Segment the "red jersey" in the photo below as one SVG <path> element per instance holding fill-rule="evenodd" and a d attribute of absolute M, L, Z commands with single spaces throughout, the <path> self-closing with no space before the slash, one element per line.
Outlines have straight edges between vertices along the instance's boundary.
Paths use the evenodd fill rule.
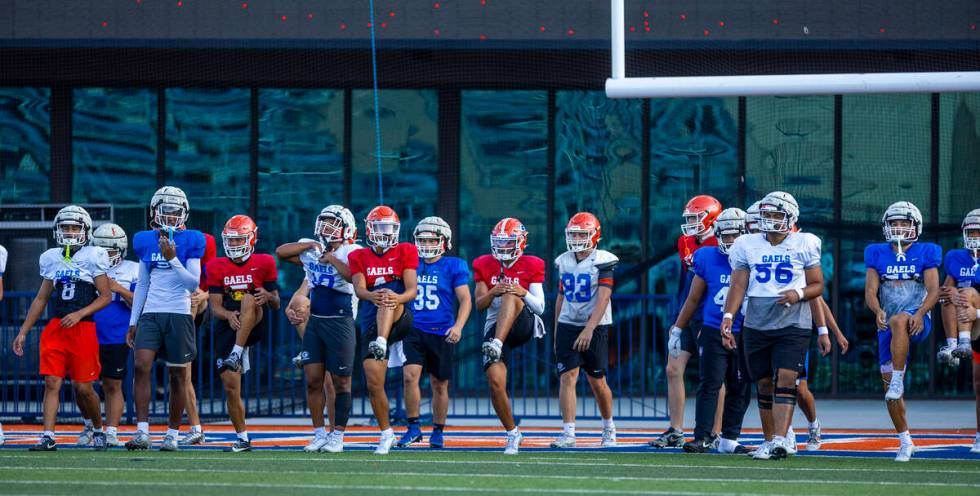
<path fill-rule="evenodd" d="M 702 242 L 699 242 L 696 236 L 681 235 L 678 239 L 677 245 L 678 249 L 678 253 L 682 266 L 682 273 L 693 267 L 693 254 L 700 248 L 708 246 L 718 246 L 718 242 L 715 236 L 710 236 Z"/>
<path fill-rule="evenodd" d="M 260 286 L 269 291 L 277 290 L 277 281 L 278 275 L 275 260 L 270 254 L 253 254 L 243 263 L 239 264 L 226 257 L 217 258 L 210 261 L 207 266 L 207 285 L 211 294 L 223 294 L 223 307 L 229 310 L 239 310 L 241 300 L 245 294 L 254 292 Z"/>
<path fill-rule="evenodd" d="M 209 286 L 207 276 L 207 264 L 211 261 L 216 258 L 217 252 L 215 239 L 211 234 L 203 233 L 205 240 L 205 246 L 204 253 L 200 260 L 202 269 L 199 288 L 203 291 L 207 291 Z"/>
<path fill-rule="evenodd" d="M 545 265 L 543 260 L 535 256 L 523 255 L 519 258 L 509 267 L 503 267 L 500 261 L 496 259 L 491 255 L 484 255 L 479 257 L 473 262 L 474 278 L 476 282 L 484 282 L 490 290 L 497 285 L 499 278 L 503 273 L 504 280 L 512 283 L 516 282 L 526 290 L 534 283 L 543 283 L 545 276 Z"/>
<path fill-rule="evenodd" d="M 372 247 L 361 248 L 350 253 L 348 259 L 352 276 L 359 273 L 364 274 L 367 289 L 371 290 L 395 282 L 401 282 L 404 271 L 408 269 L 417 270 L 419 263 L 419 259 L 417 249 L 413 243 L 400 243 L 379 255 Z M 401 290 L 392 289 L 398 292 L 404 291 L 402 283 Z"/>

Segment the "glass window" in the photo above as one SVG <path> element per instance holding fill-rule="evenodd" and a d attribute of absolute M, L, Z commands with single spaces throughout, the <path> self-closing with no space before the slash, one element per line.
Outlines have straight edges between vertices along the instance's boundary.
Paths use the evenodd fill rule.
<path fill-rule="evenodd" d="M 602 228 L 601 247 L 617 255 L 621 260 L 620 270 L 641 261 L 640 239 L 636 234 L 636 228 L 641 225 L 642 155 L 642 101 L 607 99 L 602 91 L 560 91 L 556 93 L 555 206 L 554 218 L 555 254 L 565 250 L 563 232 L 568 219 L 577 212 L 586 211 L 593 213 L 599 218 Z M 620 280 L 616 291 L 638 291 L 633 281 Z"/>
<path fill-rule="evenodd" d="M 842 219 L 846 222 L 868 222 L 878 224 L 886 207 L 895 201 L 910 201 L 918 207 L 927 221 L 930 216 L 931 162 L 931 104 L 929 94 L 888 94 L 884 95 L 844 95 L 842 106 Z"/>
<path fill-rule="evenodd" d="M 136 232 L 146 228 L 146 210 L 150 199 L 156 188 L 157 150 L 157 91 L 149 89 L 84 88 L 74 90 L 73 97 L 72 146 L 74 170 L 73 177 L 73 201 L 84 203 L 111 203 L 114 207 L 115 221 L 131 236 Z"/>
<path fill-rule="evenodd" d="M 967 212 L 980 206 L 977 200 L 977 191 L 980 184 L 980 93 L 951 93 L 940 95 L 939 172 L 939 192 L 940 222 L 959 225 Z"/>
<path fill-rule="evenodd" d="M 384 202 L 395 210 L 402 222 L 401 241 L 411 241 L 411 232 L 418 220 L 436 213 L 436 205 L 439 200 L 437 174 L 438 96 L 435 90 L 386 90 L 379 91 L 379 110 L 381 133 L 381 160 Z M 352 95 L 351 122 L 354 132 L 351 137 L 352 155 L 352 211 L 360 223 L 371 209 L 378 204 L 378 172 L 373 90 L 353 90 Z"/>
<path fill-rule="evenodd" d="M 46 88 L 0 88 L 0 203 L 46 203 L 50 197 L 49 177 L 50 171 L 50 117 L 49 108 L 50 90 Z"/>
<path fill-rule="evenodd" d="M 817 96 L 813 97 L 750 97 L 746 99 L 746 207 L 772 191 L 786 191 L 793 195 L 801 205 L 801 224 L 813 221 L 829 221 L 833 219 L 834 162 L 834 96 Z"/>
<path fill-rule="evenodd" d="M 257 221 L 260 228 L 258 250 L 271 254 L 277 245 L 304 237 L 313 237 L 315 218 L 322 208 L 330 204 L 342 204 L 344 196 L 344 166 L 343 162 L 344 124 L 344 91 L 326 89 L 304 90 L 282 89 L 261 89 L 259 93 L 259 208 Z M 292 291 L 302 278 L 302 271 L 297 267 L 293 270 L 282 268 L 280 278 L 285 290 Z"/>
<path fill-rule="evenodd" d="M 462 91 L 460 209 L 459 245 L 462 257 L 470 261 L 481 255 L 489 252 L 489 235 L 494 225 L 503 217 L 515 217 L 521 220 L 528 229 L 528 253 L 549 260 L 552 256 L 547 251 L 548 130 L 547 126 L 548 96 L 546 91 L 473 91 Z"/>
<path fill-rule="evenodd" d="M 249 210 L 249 175 L 250 93 L 248 89 L 237 88 L 217 89 L 196 89 L 170 88 L 166 91 L 166 184 L 182 188 L 188 196 L 191 209 L 189 227 L 218 235 L 228 217 L 237 214 L 247 214 Z"/>

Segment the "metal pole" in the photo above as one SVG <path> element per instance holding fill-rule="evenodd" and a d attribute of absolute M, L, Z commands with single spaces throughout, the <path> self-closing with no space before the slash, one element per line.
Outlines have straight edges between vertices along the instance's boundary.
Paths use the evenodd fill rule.
<path fill-rule="evenodd" d="M 612 53 L 611 57 L 612 61 L 612 79 L 617 80 L 625 79 L 625 13 L 625 0 L 611 0 L 611 29 Z"/>

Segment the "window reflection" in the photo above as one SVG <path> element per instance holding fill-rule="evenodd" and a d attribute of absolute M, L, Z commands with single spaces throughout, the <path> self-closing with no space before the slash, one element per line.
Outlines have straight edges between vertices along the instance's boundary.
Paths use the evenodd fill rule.
<path fill-rule="evenodd" d="M 0 180 L 0 203 L 35 203 L 48 201 L 50 195 L 49 181 L 50 165 L 50 119 L 49 106 L 50 90 L 46 88 L 10 88 L 0 87 Z"/>
<path fill-rule="evenodd" d="M 980 93 L 958 94 L 960 93 L 942 94 L 940 98 L 939 181 L 939 218 L 941 222 L 959 225 L 967 212 L 980 206 L 977 200 L 977 191 L 980 186 L 980 117 Z"/>

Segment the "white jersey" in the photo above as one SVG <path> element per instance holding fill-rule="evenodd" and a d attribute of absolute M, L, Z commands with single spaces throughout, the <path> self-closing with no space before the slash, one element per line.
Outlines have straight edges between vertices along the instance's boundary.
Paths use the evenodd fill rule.
<path fill-rule="evenodd" d="M 0 276 L 1 278 L 6 271 L 6 269 L 8 254 L 7 250 L 0 244 Z"/>
<path fill-rule="evenodd" d="M 745 313 L 745 327 L 767 330 L 789 327 L 811 328 L 812 322 L 809 304 L 801 301 L 789 307 L 774 304 L 786 291 L 806 288 L 805 270 L 820 266 L 821 254 L 821 240 L 812 234 L 796 232 L 788 234 L 779 245 L 771 245 L 764 232 L 740 236 L 729 250 L 729 261 L 733 270 L 750 270 Z"/>
<path fill-rule="evenodd" d="M 596 249 L 587 257 L 580 261 L 573 252 L 567 251 L 555 259 L 555 266 L 558 276 L 563 299 L 558 322 L 583 327 L 589 320 L 597 303 L 596 295 L 600 286 L 612 287 L 613 283 L 612 272 L 619 259 L 608 251 Z M 599 325 L 612 325 L 611 304 L 607 304 Z"/>
<path fill-rule="evenodd" d="M 358 303 L 355 293 L 353 284 L 342 277 L 333 265 L 319 263 L 324 250 L 318 248 L 313 248 L 305 251 L 299 255 L 311 293 L 312 300 L 315 288 L 328 289 L 350 295 L 351 311 L 351 316 L 356 319 Z M 344 244 L 338 247 L 332 254 L 344 264 L 349 265 L 349 254 L 363 247 L 356 244 Z M 325 301 L 322 307 L 318 304 L 312 305 L 322 309 L 313 314 L 318 316 L 329 317 L 335 316 L 336 304 Z M 308 238 L 299 239 L 299 243 L 304 243 L 316 241 Z"/>
<path fill-rule="evenodd" d="M 53 316 L 59 318 L 88 306 L 99 296 L 94 283 L 96 277 L 106 274 L 109 267 L 108 253 L 101 247 L 83 246 L 69 258 L 65 258 L 65 248 L 54 248 L 44 251 L 39 259 L 40 276 L 55 283 L 51 298 Z"/>
<path fill-rule="evenodd" d="M 117 265 L 106 270 L 108 277 L 124 288 L 131 291 L 133 290 L 138 280 L 140 263 L 128 260 L 123 260 Z M 113 301 L 121 301 L 119 294 L 113 293 Z"/>

